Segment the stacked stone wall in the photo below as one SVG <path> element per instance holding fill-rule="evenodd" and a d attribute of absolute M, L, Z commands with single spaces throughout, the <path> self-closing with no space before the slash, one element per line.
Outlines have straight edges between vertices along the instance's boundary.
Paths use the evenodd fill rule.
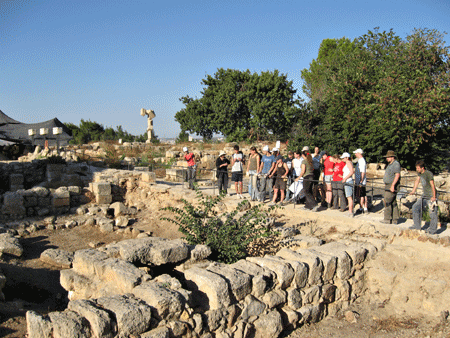
<path fill-rule="evenodd" d="M 277 337 L 285 330 L 294 329 L 304 324 L 319 321 L 326 316 L 347 308 L 349 304 L 366 292 L 364 264 L 386 246 L 383 240 L 367 238 L 362 241 L 341 241 L 318 245 L 318 241 L 307 240 L 301 245 L 281 249 L 277 254 L 263 257 L 250 257 L 230 265 L 203 260 L 212 252 L 206 246 L 191 247 L 178 240 L 169 240 L 143 236 L 136 239 L 122 241 L 97 250 L 92 249 L 76 251 L 71 269 L 61 271 L 61 284 L 69 293 L 70 303 L 64 312 L 53 312 L 44 317 L 32 311 L 27 314 L 28 333 L 31 338 L 45 335 L 57 337 L 62 323 L 71 323 L 72 336 L 77 336 L 84 332 L 86 336 L 102 336 L 170 337 Z M 155 267 L 168 266 L 177 265 L 171 276 L 165 274 L 154 276 Z"/>

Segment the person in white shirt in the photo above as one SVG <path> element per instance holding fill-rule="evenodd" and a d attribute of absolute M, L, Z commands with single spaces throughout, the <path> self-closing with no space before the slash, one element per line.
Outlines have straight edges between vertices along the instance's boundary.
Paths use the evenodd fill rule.
<path fill-rule="evenodd" d="M 358 160 L 355 169 L 355 174 L 356 196 L 356 201 L 359 200 L 361 213 L 367 213 L 368 211 L 367 197 L 366 186 L 367 181 L 366 172 L 366 166 L 367 168 L 366 162 L 363 156 L 363 149 L 358 149 L 353 152 Z"/>

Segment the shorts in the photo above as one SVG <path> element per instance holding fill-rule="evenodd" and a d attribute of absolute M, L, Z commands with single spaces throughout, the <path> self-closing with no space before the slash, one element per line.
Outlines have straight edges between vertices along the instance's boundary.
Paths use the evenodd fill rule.
<path fill-rule="evenodd" d="M 275 184 L 273 188 L 276 189 L 281 190 L 285 190 L 286 188 L 286 182 L 288 181 L 282 178 L 277 178 L 275 182 Z"/>
<path fill-rule="evenodd" d="M 239 172 L 232 172 L 232 175 L 231 180 L 235 182 L 242 182 L 243 180 L 243 172 L 241 171 Z"/>
<path fill-rule="evenodd" d="M 353 196 L 353 180 L 348 180 L 344 185 L 344 187 L 345 197 L 349 197 Z"/>
<path fill-rule="evenodd" d="M 359 185 L 357 186 L 356 187 L 356 195 L 357 199 L 359 197 L 365 197 L 366 195 L 366 186 L 364 185 Z"/>
<path fill-rule="evenodd" d="M 332 178 L 333 175 L 324 175 L 324 179 L 325 183 L 330 184 L 331 184 Z"/>

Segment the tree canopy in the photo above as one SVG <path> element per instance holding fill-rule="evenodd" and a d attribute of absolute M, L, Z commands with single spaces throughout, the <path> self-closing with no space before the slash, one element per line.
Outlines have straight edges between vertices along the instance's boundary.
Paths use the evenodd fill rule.
<path fill-rule="evenodd" d="M 228 140 L 239 141 L 246 139 L 257 139 L 266 137 L 270 135 L 282 139 L 286 139 L 293 123 L 297 121 L 300 114 L 300 100 L 294 97 L 296 91 L 293 87 L 293 82 L 288 80 L 286 74 L 281 74 L 276 70 L 271 72 L 252 73 L 248 70 L 244 71 L 220 68 L 213 76 L 208 75 L 201 82 L 205 86 L 201 92 L 202 97 L 194 99 L 188 96 L 179 99 L 186 107 L 176 113 L 175 118 L 180 124 L 182 132 L 188 131 L 210 139 L 214 133 L 222 133 Z"/>
<path fill-rule="evenodd" d="M 442 34 L 435 30 L 415 29 L 406 39 L 402 39 L 391 30 L 382 32 L 376 29 L 352 41 L 345 38 L 332 40 L 328 39 L 322 42 L 317 59 L 312 61 L 309 69 L 302 70 L 302 77 L 305 82 L 303 90 L 310 99 L 306 112 L 302 114 L 300 122 L 293 130 L 294 144 L 313 144 L 333 152 L 349 151 L 362 147 L 371 160 L 379 160 L 388 149 L 395 150 L 403 166 L 413 167 L 416 159 L 424 159 L 434 169 L 442 168 L 449 143 L 450 79 L 449 46 L 445 46 Z"/>

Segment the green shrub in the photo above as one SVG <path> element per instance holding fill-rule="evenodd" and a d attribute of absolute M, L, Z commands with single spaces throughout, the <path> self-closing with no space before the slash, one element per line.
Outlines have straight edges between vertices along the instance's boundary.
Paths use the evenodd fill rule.
<path fill-rule="evenodd" d="M 169 211 L 174 214 L 174 218 L 162 217 L 161 219 L 171 222 L 179 226 L 179 231 L 184 234 L 187 241 L 190 245 L 203 244 L 208 246 L 212 249 L 214 258 L 225 263 L 232 263 L 247 256 L 248 245 L 256 239 L 262 237 L 266 237 L 274 233 L 269 228 L 268 218 L 270 213 L 276 206 L 263 210 L 263 205 L 261 204 L 251 208 L 238 217 L 238 214 L 248 201 L 244 200 L 231 212 L 218 213 L 217 211 L 225 194 L 223 192 L 218 196 L 209 196 L 205 195 L 195 186 L 199 206 L 196 207 L 182 198 L 183 208 L 171 207 L 162 208 L 162 210 Z"/>
<path fill-rule="evenodd" d="M 58 155 L 54 155 L 47 158 L 48 160 L 48 164 L 65 164 L 67 163 L 65 159 Z"/>

